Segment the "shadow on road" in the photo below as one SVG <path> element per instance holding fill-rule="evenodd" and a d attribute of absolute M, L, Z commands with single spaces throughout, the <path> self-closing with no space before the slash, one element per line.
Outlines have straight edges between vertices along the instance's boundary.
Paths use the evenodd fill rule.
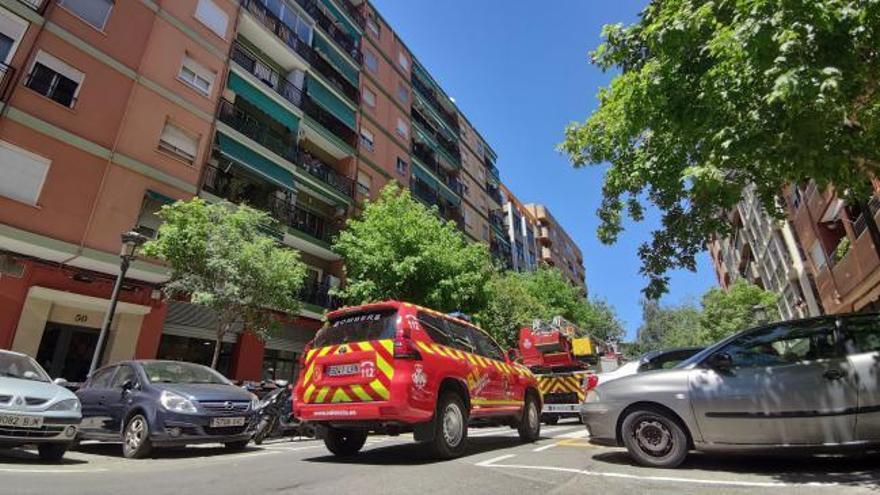
<path fill-rule="evenodd" d="M 184 447 L 162 448 L 155 448 L 149 457 L 152 459 L 184 459 L 210 457 L 228 455 L 235 453 L 245 453 L 261 451 L 262 449 L 258 447 L 252 446 L 240 451 L 230 451 L 219 445 L 208 447 Z M 122 448 L 120 444 L 102 443 L 97 444 L 87 444 L 78 446 L 76 450 L 87 454 L 121 458 L 123 457 Z M 136 459 L 131 462 L 138 462 Z"/>
<path fill-rule="evenodd" d="M 87 461 L 65 457 L 58 461 L 51 462 L 40 459 L 36 449 L 28 449 L 17 448 L 13 449 L 0 449 L 0 465 L 9 464 L 42 466 L 40 465 L 61 466 L 68 466 L 85 464 Z"/>
<path fill-rule="evenodd" d="M 880 454 L 876 453 L 844 456 L 816 456 L 802 455 L 778 456 L 735 454 L 709 454 L 698 453 L 689 455 L 679 469 L 693 473 L 708 472 L 715 474 L 747 474 L 767 476 L 779 482 L 790 484 L 833 484 L 863 487 L 880 490 Z M 624 450 L 593 455 L 594 460 L 611 464 L 637 466 Z M 649 472 L 650 468 L 640 468 Z"/>
<path fill-rule="evenodd" d="M 332 456 L 324 456 L 302 459 L 307 462 L 368 465 L 422 465 L 445 461 L 434 457 L 428 445 L 413 442 L 366 449 L 354 457 L 344 458 Z M 523 444 L 518 437 L 490 437 L 476 437 L 468 439 L 468 447 L 464 457 L 476 455 L 495 450 L 515 447 Z"/>

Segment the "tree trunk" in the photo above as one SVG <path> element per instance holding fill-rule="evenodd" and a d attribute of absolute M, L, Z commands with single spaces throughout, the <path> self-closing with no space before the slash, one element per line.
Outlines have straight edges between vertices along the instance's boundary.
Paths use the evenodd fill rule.
<path fill-rule="evenodd" d="M 226 319 L 221 317 L 221 321 L 218 322 L 218 326 L 217 330 L 216 337 L 211 365 L 211 368 L 216 370 L 218 363 L 221 349 L 222 345 L 222 339 L 226 332 L 229 325 L 224 321 L 222 321 Z"/>

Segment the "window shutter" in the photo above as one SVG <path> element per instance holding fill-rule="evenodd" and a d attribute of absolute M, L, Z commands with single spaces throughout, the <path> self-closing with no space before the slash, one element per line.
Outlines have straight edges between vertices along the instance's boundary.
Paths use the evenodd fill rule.
<path fill-rule="evenodd" d="M 198 139 L 182 129 L 170 122 L 166 122 L 161 137 L 161 141 L 186 154 L 195 159 L 198 149 Z"/>
<path fill-rule="evenodd" d="M 0 187 L 0 195 L 29 204 L 36 204 L 50 165 L 50 161 L 11 144 L 0 141 Z"/>
<path fill-rule="evenodd" d="M 199 0 L 196 11 L 196 17 L 217 35 L 225 39 L 228 23 L 228 15 L 211 0 Z"/>

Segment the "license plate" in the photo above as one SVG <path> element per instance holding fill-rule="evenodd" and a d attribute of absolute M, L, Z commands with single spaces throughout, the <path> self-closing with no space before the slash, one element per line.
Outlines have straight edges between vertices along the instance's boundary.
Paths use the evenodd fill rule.
<path fill-rule="evenodd" d="M 220 418 L 212 418 L 211 423 L 211 427 L 227 427 L 244 426 L 245 422 L 245 417 L 222 417 Z"/>
<path fill-rule="evenodd" d="M 545 404 L 542 412 L 547 413 L 573 413 L 578 412 L 578 405 L 574 404 Z"/>
<path fill-rule="evenodd" d="M 344 365 L 332 365 L 327 368 L 326 374 L 331 377 L 340 376 L 354 375 L 359 373 L 360 369 L 358 364 L 348 364 Z"/>
<path fill-rule="evenodd" d="M 0 427 L 34 428 L 35 429 L 43 427 L 43 418 L 36 416 L 5 415 L 4 415 L 0 414 Z"/>

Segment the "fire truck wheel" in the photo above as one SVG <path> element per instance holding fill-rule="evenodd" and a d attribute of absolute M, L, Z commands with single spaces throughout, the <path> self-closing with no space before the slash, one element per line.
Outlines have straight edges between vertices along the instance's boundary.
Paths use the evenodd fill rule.
<path fill-rule="evenodd" d="M 527 395 L 523 410 L 523 415 L 519 423 L 518 432 L 521 440 L 529 443 L 537 441 L 540 436 L 541 421 L 540 420 L 540 413 L 538 407 L 538 402 L 532 393 Z"/>
<path fill-rule="evenodd" d="M 435 416 L 435 430 L 432 445 L 432 450 L 437 457 L 444 459 L 449 459 L 462 456 L 466 448 L 468 428 L 468 413 L 460 396 L 453 392 L 446 392 L 439 399 Z"/>
<path fill-rule="evenodd" d="M 367 432 L 349 430 L 329 429 L 326 433 L 324 440 L 325 445 L 334 455 L 343 457 L 352 456 L 358 453 L 365 444 L 367 437 Z"/>

